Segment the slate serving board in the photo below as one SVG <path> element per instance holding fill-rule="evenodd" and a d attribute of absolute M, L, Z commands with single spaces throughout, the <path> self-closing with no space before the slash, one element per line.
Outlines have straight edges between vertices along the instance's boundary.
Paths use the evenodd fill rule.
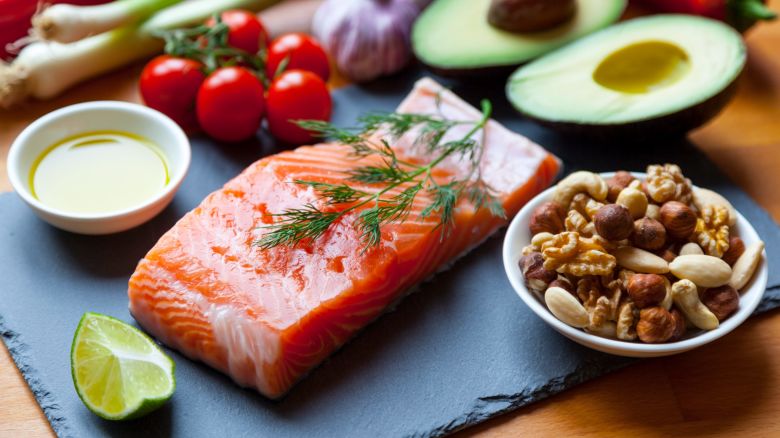
<path fill-rule="evenodd" d="M 172 400 L 156 413 L 128 423 L 107 423 L 87 411 L 73 389 L 69 367 L 69 346 L 79 318 L 86 311 L 100 312 L 133 322 L 127 310 L 126 285 L 135 265 L 165 230 L 203 198 L 258 157 L 278 151 L 272 140 L 264 137 L 254 142 L 222 147 L 204 138 L 193 138 L 193 167 L 174 201 L 158 218 L 136 229 L 112 236 L 90 237 L 59 231 L 38 220 L 14 194 L 0 195 L 0 333 L 58 436 L 166 436 L 185 437 L 218 436 L 358 436 L 439 436 L 533 402 L 633 361 L 588 350 L 554 332 L 518 299 L 505 277 L 501 257 L 503 231 L 403 301 L 395 310 L 379 319 L 311 374 L 280 402 L 271 402 L 252 391 L 238 388 L 227 378 L 170 350 L 176 365 L 178 388 Z M 516 116 L 504 101 L 502 80 L 467 88 L 453 84 L 454 91 L 473 103 L 484 96 L 493 99 L 496 119 L 540 143 L 565 160 L 566 172 L 584 168 L 602 171 L 618 169 L 641 170 L 651 162 L 677 162 L 697 184 L 712 188 L 727 196 L 752 223 L 766 242 L 770 261 L 780 259 L 780 231 L 770 217 L 719 172 L 702 154 L 683 140 L 665 141 L 652 147 L 592 145 L 556 135 Z M 352 86 L 335 92 L 335 122 L 347 125 L 362 111 L 394 109 L 419 73 L 412 71 L 367 87 Z M 780 270 L 771 265 L 767 293 L 758 313 L 780 305 Z"/>

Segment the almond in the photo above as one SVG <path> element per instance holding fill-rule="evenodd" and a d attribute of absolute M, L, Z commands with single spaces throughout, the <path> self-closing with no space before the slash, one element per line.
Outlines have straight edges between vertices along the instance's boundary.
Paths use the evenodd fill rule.
<path fill-rule="evenodd" d="M 753 276 L 761 257 L 764 248 L 764 244 L 761 240 L 747 246 L 742 254 L 734 265 L 729 283 L 733 288 L 739 291 L 746 286 Z"/>
<path fill-rule="evenodd" d="M 693 242 L 689 242 L 682 246 L 680 250 L 679 255 L 702 255 L 703 251 L 697 243 Z"/>
<path fill-rule="evenodd" d="M 625 246 L 616 249 L 613 253 L 617 261 L 617 264 L 632 271 L 641 273 L 662 274 L 669 272 L 669 265 L 664 259 L 650 252 L 634 247 Z"/>
<path fill-rule="evenodd" d="M 686 279 L 701 287 L 717 287 L 728 283 L 732 276 L 732 269 L 728 264 L 719 258 L 706 255 L 691 254 L 678 256 L 668 265 L 673 275 L 681 279 Z"/>
<path fill-rule="evenodd" d="M 589 322 L 588 313 L 582 304 L 571 294 L 565 290 L 559 287 L 551 287 L 546 290 L 544 297 L 546 305 L 552 314 L 557 318 L 568 325 L 579 328 L 586 327 Z"/>

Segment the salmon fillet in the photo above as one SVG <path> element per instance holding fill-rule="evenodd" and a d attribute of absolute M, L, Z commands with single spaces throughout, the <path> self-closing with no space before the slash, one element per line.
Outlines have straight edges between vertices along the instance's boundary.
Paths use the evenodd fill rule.
<path fill-rule="evenodd" d="M 139 263 L 129 282 L 129 309 L 141 326 L 166 344 L 231 376 L 240 385 L 255 388 L 270 399 L 284 395 L 295 383 L 413 287 L 477 245 L 507 222 L 484 209 L 476 211 L 467 200 L 461 200 L 456 208 L 453 228 L 444 240 L 440 234 L 437 216 L 422 218 L 420 212 L 432 199 L 421 191 L 406 222 L 383 226 L 380 245 L 365 249 L 355 223 L 359 210 L 342 217 L 321 238 L 291 247 L 259 248 L 256 243 L 275 219 L 272 214 L 311 203 L 327 209 L 312 189 L 290 182 L 299 179 L 341 184 L 346 171 L 366 162 L 348 157 L 350 147 L 334 143 L 303 147 L 261 159 L 212 194 L 168 231 Z M 491 120 L 480 134 L 483 143 L 482 178 L 494 190 L 511 219 L 528 200 L 551 184 L 560 167 L 559 160 L 536 144 Z M 481 113 L 430 79 L 421 79 L 399 107 L 398 112 L 431 113 L 437 111 L 452 119 L 478 120 Z M 468 176 L 469 165 L 465 158 L 450 156 L 437 167 L 435 178 L 444 181 Z M 401 159 L 423 163 L 432 158 L 409 138 L 401 138 L 392 146 Z M 463 137 L 470 126 L 454 127 L 444 140 Z"/>

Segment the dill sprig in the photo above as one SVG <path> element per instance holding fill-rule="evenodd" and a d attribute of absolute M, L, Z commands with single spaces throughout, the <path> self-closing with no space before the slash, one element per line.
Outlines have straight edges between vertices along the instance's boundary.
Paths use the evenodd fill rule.
<path fill-rule="evenodd" d="M 358 166 L 346 172 L 345 183 L 337 184 L 298 180 L 292 183 L 311 187 L 329 209 L 325 210 L 309 204 L 274 215 L 281 219 L 265 228 L 269 230 L 257 243 L 262 249 L 283 245 L 294 245 L 306 239 L 315 239 L 323 235 L 331 225 L 346 214 L 358 210 L 356 226 L 366 247 L 380 244 L 382 227 L 387 224 L 406 221 L 418 193 L 426 191 L 432 200 L 421 212 L 422 218 L 438 215 L 442 239 L 454 223 L 454 212 L 459 199 L 466 197 L 476 209 L 487 208 L 494 215 L 504 217 L 505 213 L 501 203 L 481 178 L 480 169 L 483 148 L 482 143 L 472 138 L 485 127 L 492 110 L 490 101 L 482 100 L 482 117 L 477 121 L 461 121 L 448 119 L 440 115 L 389 113 L 370 113 L 358 119 L 356 128 L 340 128 L 323 121 L 297 121 L 298 125 L 322 137 L 327 137 L 351 147 L 350 156 L 357 158 L 374 156 L 379 158 L 376 163 Z M 423 147 L 435 157 L 428 164 L 416 164 L 400 160 L 386 139 L 372 140 L 372 135 L 379 133 L 393 141 L 415 130 L 414 145 Z M 471 171 L 465 178 L 452 180 L 444 184 L 435 181 L 431 171 L 451 154 L 465 157 L 470 161 Z M 472 125 L 467 133 L 457 140 L 442 142 L 449 129 L 459 125 Z M 349 182 L 382 186 L 375 193 L 351 187 Z"/>

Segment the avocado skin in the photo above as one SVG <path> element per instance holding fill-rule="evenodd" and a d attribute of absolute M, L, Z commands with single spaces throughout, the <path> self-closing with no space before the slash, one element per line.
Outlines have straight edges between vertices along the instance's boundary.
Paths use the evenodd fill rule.
<path fill-rule="evenodd" d="M 574 136 L 600 142 L 612 143 L 620 141 L 642 142 L 662 138 L 680 136 L 704 124 L 720 113 L 736 93 L 739 75 L 727 87 L 705 101 L 679 111 L 655 118 L 646 119 L 622 124 L 584 124 L 573 122 L 559 122 L 540 119 L 518 110 L 526 118 L 538 124 L 549 128 L 567 136 Z"/>

